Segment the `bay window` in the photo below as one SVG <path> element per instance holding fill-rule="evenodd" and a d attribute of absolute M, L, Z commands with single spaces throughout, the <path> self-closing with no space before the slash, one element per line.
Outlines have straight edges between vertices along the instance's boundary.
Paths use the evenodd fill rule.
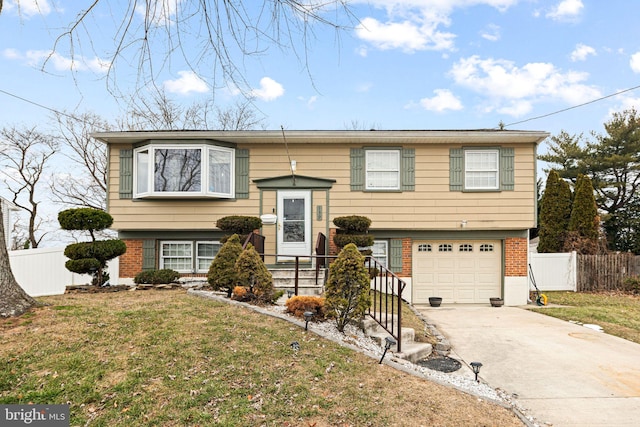
<path fill-rule="evenodd" d="M 186 146 L 151 144 L 134 150 L 134 197 L 138 198 L 151 197 L 203 197 L 234 198 L 234 150 L 230 148 L 205 145 L 192 145 Z"/>

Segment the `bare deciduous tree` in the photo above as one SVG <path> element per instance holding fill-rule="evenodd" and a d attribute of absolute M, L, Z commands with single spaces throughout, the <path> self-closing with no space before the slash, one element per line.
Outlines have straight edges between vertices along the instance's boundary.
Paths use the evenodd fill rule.
<path fill-rule="evenodd" d="M 247 95 L 252 91 L 247 80 L 244 60 L 248 57 L 266 55 L 272 49 L 294 54 L 303 66 L 308 69 L 308 50 L 315 36 L 314 25 L 320 25 L 334 29 L 338 38 L 343 29 L 353 27 L 357 21 L 346 0 L 266 0 L 253 2 L 230 0 L 174 0 L 109 2 L 100 0 L 68 4 L 65 13 L 73 17 L 64 30 L 53 29 L 58 35 L 53 45 L 52 54 L 70 55 L 72 62 L 82 62 L 84 57 L 97 56 L 108 71 L 107 85 L 116 93 L 118 87 L 116 70 L 137 66 L 137 88 L 155 87 L 160 75 L 170 70 L 176 64 L 191 71 L 208 82 L 210 87 L 230 86 Z"/>
<path fill-rule="evenodd" d="M 37 130 L 35 126 L 30 128 L 19 128 L 15 127 L 3 128 L 0 132 L 0 164 L 4 164 L 4 180 L 8 189 L 12 194 L 12 203 L 28 214 L 28 239 L 32 248 L 37 248 L 44 235 L 36 236 L 37 231 L 41 223 L 38 210 L 40 203 L 38 199 L 38 188 L 49 159 L 54 155 L 57 149 L 57 144 L 52 137 Z"/>
<path fill-rule="evenodd" d="M 56 137 L 60 139 L 65 146 L 61 153 L 77 168 L 67 168 L 75 173 L 67 172 L 56 174 L 52 180 L 51 189 L 54 201 L 76 207 L 88 207 L 102 210 L 106 210 L 107 163 L 107 151 L 106 146 L 90 136 L 92 132 L 110 130 L 111 126 L 98 115 L 88 112 L 77 116 L 59 113 L 54 116 L 57 127 Z"/>

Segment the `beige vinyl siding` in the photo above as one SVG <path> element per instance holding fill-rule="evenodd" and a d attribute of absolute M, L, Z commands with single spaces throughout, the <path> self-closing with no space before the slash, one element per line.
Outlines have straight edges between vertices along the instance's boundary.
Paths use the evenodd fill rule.
<path fill-rule="evenodd" d="M 446 144 L 408 145 L 403 147 L 415 149 L 415 192 L 370 192 L 350 191 L 350 148 L 363 145 L 313 144 L 289 144 L 289 156 L 283 146 L 267 144 L 245 145 L 238 148 L 249 149 L 251 177 L 249 199 L 231 200 L 199 200 L 177 199 L 133 200 L 119 199 L 119 150 L 130 146 L 111 143 L 110 168 L 109 210 L 115 220 L 113 228 L 120 230 L 183 229 L 212 229 L 218 218 L 229 215 L 257 215 L 270 212 L 275 205 L 275 194 L 267 196 L 267 191 L 263 192 L 262 211 L 260 213 L 260 192 L 252 181 L 256 179 L 290 175 L 289 158 L 297 162 L 297 175 L 333 179 L 337 180 L 330 191 L 330 210 L 325 205 L 325 192 L 314 191 L 312 202 L 313 238 L 319 230 L 325 232 L 325 216 L 329 213 L 329 225 L 332 217 L 348 215 L 364 215 L 372 219 L 372 229 L 460 229 L 461 220 L 467 220 L 467 229 L 491 230 L 532 228 L 535 222 L 535 144 L 515 144 L 515 185 L 512 191 L 490 192 L 449 192 L 449 150 L 451 146 Z M 320 203 L 323 207 L 323 221 L 316 221 L 316 207 Z"/>

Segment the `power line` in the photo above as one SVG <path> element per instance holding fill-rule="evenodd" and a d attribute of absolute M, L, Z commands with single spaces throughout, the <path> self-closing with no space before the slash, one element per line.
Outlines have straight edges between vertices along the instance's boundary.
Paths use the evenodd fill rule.
<path fill-rule="evenodd" d="M 635 90 L 640 88 L 640 85 L 634 87 L 626 89 L 604 96 L 587 102 L 546 114 L 530 118 L 520 121 L 504 125 L 501 127 L 506 127 L 516 125 L 535 120 L 547 117 L 554 115 L 574 109 L 594 103 L 612 97 L 619 95 L 623 93 Z"/>
<path fill-rule="evenodd" d="M 22 101 L 50 111 L 56 114 L 62 115 L 72 119 L 80 121 L 80 119 L 74 116 L 64 112 L 62 112 L 46 106 L 14 94 L 1 89 L 0 88 L 0 93 L 3 93 L 14 98 L 18 99 Z"/>

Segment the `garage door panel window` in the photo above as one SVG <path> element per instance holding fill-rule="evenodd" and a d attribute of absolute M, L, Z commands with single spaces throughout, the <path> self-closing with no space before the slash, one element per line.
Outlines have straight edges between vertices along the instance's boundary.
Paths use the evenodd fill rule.
<path fill-rule="evenodd" d="M 493 244 L 481 244 L 480 247 L 480 252 L 492 252 L 494 251 L 494 247 Z"/>
<path fill-rule="evenodd" d="M 473 252 L 473 245 L 471 244 L 460 244 L 459 247 L 459 252 Z"/>
<path fill-rule="evenodd" d="M 419 244 L 418 247 L 418 252 L 432 252 L 432 246 L 429 244 Z"/>
<path fill-rule="evenodd" d="M 453 248 L 451 244 L 440 244 L 438 247 L 438 252 L 452 252 L 453 250 Z"/>

